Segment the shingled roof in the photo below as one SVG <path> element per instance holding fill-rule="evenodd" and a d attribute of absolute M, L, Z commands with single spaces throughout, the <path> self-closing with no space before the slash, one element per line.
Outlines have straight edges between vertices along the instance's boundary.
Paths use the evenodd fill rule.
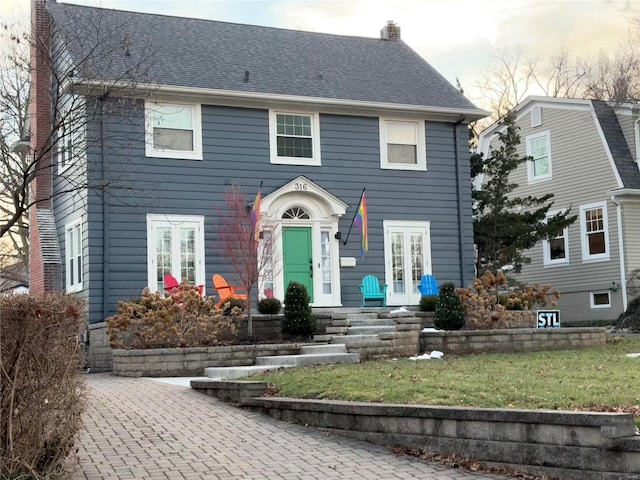
<path fill-rule="evenodd" d="M 633 157 L 623 133 L 616 114 L 612 106 L 603 101 L 591 100 L 592 104 L 606 141 L 624 187 L 630 189 L 640 189 L 640 173 L 638 166 Z"/>
<path fill-rule="evenodd" d="M 420 56 L 402 41 L 325 34 L 179 17 L 123 11 L 49 2 L 47 7 L 53 19 L 54 31 L 64 35 L 66 46 L 76 67 L 75 75 L 84 78 L 110 81 L 128 77 L 132 65 L 141 64 L 149 81 L 160 85 L 239 92 L 410 106 L 426 110 L 461 112 L 479 118 L 487 114 L 469 101 Z"/>

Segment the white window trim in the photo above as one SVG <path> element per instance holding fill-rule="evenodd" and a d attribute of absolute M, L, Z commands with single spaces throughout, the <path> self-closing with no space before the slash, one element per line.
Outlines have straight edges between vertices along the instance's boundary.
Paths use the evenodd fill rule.
<path fill-rule="evenodd" d="M 58 129 L 58 136 L 56 142 L 56 156 L 58 168 L 58 174 L 62 174 L 75 164 L 80 153 L 84 137 L 84 125 L 79 126 L 77 116 L 85 111 L 80 104 L 75 104 L 70 108 L 69 106 L 62 112 Z M 63 160 L 63 154 L 66 150 L 66 141 L 70 135 L 71 139 L 71 154 L 67 163 Z"/>
<path fill-rule="evenodd" d="M 552 157 L 551 152 L 550 131 L 546 131 L 526 136 L 526 152 L 527 156 L 531 156 L 533 158 L 531 154 L 531 144 L 533 141 L 544 137 L 546 141 L 548 161 L 549 163 L 549 171 L 547 175 L 534 176 L 534 161 L 532 160 L 527 161 L 528 182 L 529 184 L 552 179 Z"/>
<path fill-rule="evenodd" d="M 204 237 L 204 216 L 198 215 L 175 215 L 153 214 L 146 214 L 147 226 L 147 256 L 148 284 L 150 291 L 155 292 L 157 283 L 156 276 L 156 263 L 157 259 L 155 238 L 153 235 L 153 230 L 154 226 L 178 226 L 185 223 L 198 223 L 198 229 L 195 241 L 196 255 L 197 257 L 195 275 L 195 285 L 206 285 L 205 278 L 205 260 Z M 178 277 L 177 281 L 182 281 Z"/>
<path fill-rule="evenodd" d="M 145 154 L 147 157 L 180 159 L 195 160 L 203 160 L 202 143 L 202 127 L 201 104 L 192 104 L 173 102 L 145 101 Z M 194 150 L 190 151 L 185 151 L 166 149 L 154 149 L 153 138 L 152 110 L 154 105 L 169 105 L 189 108 L 193 109 L 193 129 L 194 135 L 193 139 L 194 145 Z"/>
<path fill-rule="evenodd" d="M 406 118 L 395 118 L 379 117 L 379 124 L 380 154 L 381 169 L 407 170 L 420 171 L 427 171 L 426 154 L 425 120 Z M 416 147 L 417 151 L 416 164 L 401 164 L 388 162 L 387 145 L 387 122 L 397 122 L 417 124 L 418 131 L 417 134 L 417 143 Z"/>
<path fill-rule="evenodd" d="M 597 202 L 580 206 L 580 224 L 581 236 L 582 258 L 583 263 L 606 261 L 610 259 L 610 247 L 608 226 L 607 201 Z M 586 227 L 585 212 L 596 208 L 602 208 L 603 212 L 604 237 L 605 247 L 605 253 L 600 254 L 590 255 L 588 251 L 588 247 Z"/>
<path fill-rule="evenodd" d="M 590 292 L 590 308 L 592 309 L 596 309 L 611 308 L 611 295 L 609 291 L 599 291 L 595 292 Z M 594 295 L 596 294 L 606 294 L 608 295 L 609 303 L 604 305 L 596 305 L 594 299 Z"/>
<path fill-rule="evenodd" d="M 280 110 L 273 110 L 269 109 L 269 130 L 270 158 L 271 164 L 279 164 L 305 166 L 321 166 L 320 133 L 320 124 L 319 113 L 315 112 L 290 110 L 286 109 Z M 277 114 L 303 115 L 311 118 L 312 142 L 313 158 L 293 157 L 284 157 L 278 156 L 277 147 Z"/>
<path fill-rule="evenodd" d="M 82 291 L 83 287 L 84 270 L 83 243 L 84 237 L 82 229 L 82 219 L 80 218 L 65 225 L 65 290 L 70 293 Z M 75 252 L 74 258 L 77 260 L 79 258 L 82 264 L 81 277 L 78 281 L 72 284 L 70 283 L 71 259 L 70 253 L 73 251 L 73 243 L 72 233 L 75 232 L 79 226 L 80 242 L 80 252 Z"/>
<path fill-rule="evenodd" d="M 567 265 L 570 263 L 569 248 L 568 231 L 568 227 L 563 228 L 563 234 L 565 255 L 565 259 L 559 259 L 551 260 L 551 254 L 549 240 L 543 240 L 543 262 L 544 266 L 554 266 Z M 547 218 L 553 217 L 558 214 L 564 213 L 564 210 L 558 210 L 556 211 L 549 211 Z"/>

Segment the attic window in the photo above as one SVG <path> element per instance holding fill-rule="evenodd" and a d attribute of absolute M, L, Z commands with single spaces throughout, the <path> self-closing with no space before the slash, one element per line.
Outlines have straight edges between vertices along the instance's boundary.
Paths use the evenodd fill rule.
<path fill-rule="evenodd" d="M 542 126 L 541 108 L 538 106 L 532 108 L 531 113 L 531 126 L 533 127 Z"/>
<path fill-rule="evenodd" d="M 146 156 L 151 157 L 179 158 L 190 159 L 202 159 L 200 104 L 183 104 L 146 102 L 145 106 L 146 118 Z"/>

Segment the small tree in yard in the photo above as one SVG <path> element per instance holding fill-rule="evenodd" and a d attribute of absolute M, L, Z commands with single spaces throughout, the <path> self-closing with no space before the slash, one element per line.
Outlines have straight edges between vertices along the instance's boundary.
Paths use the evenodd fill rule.
<path fill-rule="evenodd" d="M 531 248 L 541 240 L 557 237 L 562 231 L 576 220 L 577 216 L 570 214 L 570 209 L 552 216 L 547 215 L 553 203 L 554 194 L 550 193 L 539 197 L 528 196 L 522 197 L 511 194 L 518 188 L 518 184 L 511 182 L 508 177 L 515 169 L 529 161 L 533 161 L 532 157 L 519 155 L 517 151 L 520 139 L 513 115 L 509 114 L 504 119 L 504 130 L 498 133 L 499 146 L 491 151 L 487 158 L 483 158 L 479 155 L 474 155 L 471 161 L 472 169 L 472 176 L 484 175 L 481 189 L 474 190 L 472 194 L 474 201 L 474 240 L 478 248 L 477 265 L 478 276 L 486 271 L 496 271 L 505 265 L 514 265 L 516 273 L 520 271 L 523 264 L 529 263 L 530 259 L 523 255 L 523 251 Z"/>
<path fill-rule="evenodd" d="M 435 310 L 434 321 L 435 328 L 449 330 L 459 330 L 464 327 L 466 318 L 464 309 L 461 302 L 460 298 L 456 292 L 454 284 L 449 282 L 444 284 L 441 288 Z"/>
<path fill-rule="evenodd" d="M 277 264 L 274 260 L 273 256 L 275 236 L 273 226 L 264 222 L 260 223 L 258 219 L 252 223 L 246 194 L 240 186 L 233 186 L 230 190 L 223 193 L 224 201 L 224 209 L 216 208 L 218 223 L 216 229 L 218 236 L 217 246 L 219 252 L 231 265 L 234 272 L 247 293 L 247 302 L 246 306 L 248 322 L 247 329 L 248 335 L 252 335 L 252 308 L 253 302 L 252 293 L 261 277 L 274 274 L 273 266 Z M 270 235 L 260 235 L 259 231 L 268 231 Z"/>
<path fill-rule="evenodd" d="M 309 306 L 310 298 L 304 285 L 296 282 L 290 282 L 287 288 L 284 300 L 285 305 L 284 310 L 284 316 L 282 328 L 283 333 L 302 336 L 309 336 L 313 334 L 315 330 L 315 319 L 312 313 L 311 307 Z"/>

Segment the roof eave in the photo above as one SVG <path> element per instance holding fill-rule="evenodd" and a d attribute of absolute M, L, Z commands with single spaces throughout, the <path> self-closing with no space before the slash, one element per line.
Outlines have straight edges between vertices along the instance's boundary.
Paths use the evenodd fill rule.
<path fill-rule="evenodd" d="M 76 93 L 104 93 L 106 88 L 120 95 L 134 96 L 139 94 L 150 95 L 179 95 L 185 97 L 216 99 L 226 102 L 236 100 L 245 101 L 250 100 L 272 104 L 282 103 L 287 104 L 295 103 L 318 106 L 339 107 L 365 111 L 382 110 L 411 114 L 427 113 L 451 121 L 475 121 L 490 115 L 490 112 L 476 108 L 470 109 L 458 108 L 400 104 L 342 99 L 255 92 L 246 92 L 229 90 L 141 83 L 134 84 L 125 81 L 108 83 L 98 80 L 88 80 L 77 78 L 71 78 L 65 88 Z"/>

